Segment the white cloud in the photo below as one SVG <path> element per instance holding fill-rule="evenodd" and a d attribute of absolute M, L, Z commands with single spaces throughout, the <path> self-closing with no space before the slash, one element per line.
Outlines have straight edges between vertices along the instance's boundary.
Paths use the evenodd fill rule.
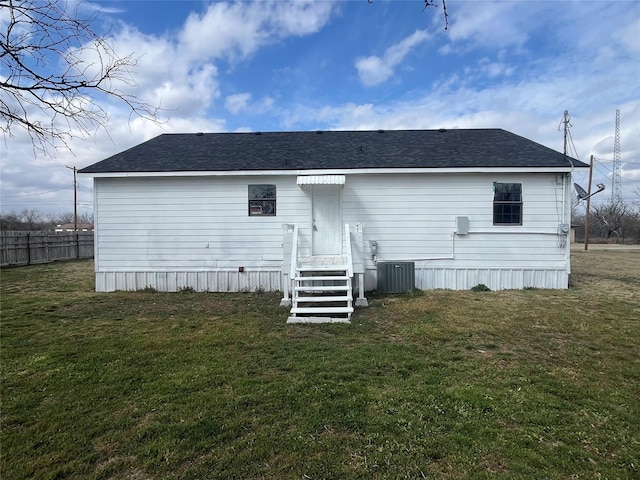
<path fill-rule="evenodd" d="M 317 114 L 318 119 L 332 123 L 336 125 L 337 129 L 344 130 L 363 130 L 379 128 L 375 123 L 385 114 L 381 107 L 376 109 L 373 104 L 369 103 L 365 104 L 357 104 L 350 102 L 343 106 L 335 107 L 323 107 Z"/>
<path fill-rule="evenodd" d="M 488 58 L 484 57 L 478 63 L 480 72 L 490 78 L 495 78 L 501 76 L 508 76 L 512 74 L 515 68 L 502 62 L 491 62 Z"/>
<path fill-rule="evenodd" d="M 290 2 L 275 2 L 273 13 L 269 14 L 271 21 L 273 31 L 278 33 L 279 37 L 308 35 L 317 32 L 327 24 L 333 11 L 334 6 L 332 1 L 301 0 Z"/>
<path fill-rule="evenodd" d="M 627 25 L 613 31 L 612 34 L 613 38 L 617 40 L 624 49 L 628 51 L 636 54 L 640 52 L 640 18 L 633 19 L 633 15 L 631 22 Z"/>
<path fill-rule="evenodd" d="M 191 12 L 180 35 L 180 40 L 186 54 L 202 59 L 239 56 L 244 57 L 252 53 L 266 40 L 265 33 L 260 31 L 261 19 L 260 7 L 254 4 L 232 3 L 212 3 L 203 15 Z"/>
<path fill-rule="evenodd" d="M 212 3 L 203 14 L 194 13 L 190 14 L 180 35 L 185 53 L 189 54 L 201 59 L 225 58 L 230 59 L 242 59 L 252 54 L 261 46 L 289 36 L 299 36 L 315 33 L 329 21 L 333 8 L 333 2 L 323 1 L 304 0 L 289 2 L 262 2 Z"/>
<path fill-rule="evenodd" d="M 510 2 L 466 2 L 459 4 L 453 3 L 447 5 L 450 19 L 450 27 L 446 36 L 452 42 L 443 46 L 440 53 L 446 53 L 467 48 L 489 48 L 520 47 L 524 45 L 528 38 L 526 25 L 542 21 L 543 16 L 536 14 L 543 10 L 545 6 L 535 6 L 530 1 L 524 10 L 521 2 L 516 1 Z M 526 16 L 519 13 L 526 10 Z"/>
<path fill-rule="evenodd" d="M 100 5 L 94 2 L 78 1 L 74 2 L 69 2 L 69 4 L 74 4 L 83 10 L 86 10 L 92 13 L 97 12 L 105 14 L 116 14 L 125 12 L 125 10 L 121 8 L 102 5 Z"/>
<path fill-rule="evenodd" d="M 356 66 L 360 78 L 363 83 L 368 86 L 376 85 L 385 81 L 394 73 L 392 67 L 381 58 L 376 56 L 371 56 L 369 57 L 361 58 L 356 61 Z"/>
<path fill-rule="evenodd" d="M 129 94 L 134 95 L 141 100 L 155 106 L 162 107 L 165 118 L 186 117 L 197 115 L 203 115 L 219 95 L 218 70 L 213 63 L 186 55 L 181 46 L 176 39 L 170 36 L 160 37 L 144 34 L 130 26 L 125 25 L 114 37 L 113 44 L 115 50 L 121 56 L 131 53 L 137 58 L 136 65 L 130 69 L 134 84 L 120 83 L 114 86 Z"/>
<path fill-rule="evenodd" d="M 244 111 L 248 108 L 249 101 L 251 100 L 251 93 L 241 93 L 228 96 L 225 100 L 225 108 L 231 113 L 235 115 Z"/>
<path fill-rule="evenodd" d="M 269 110 L 274 107 L 275 101 L 272 97 L 267 97 L 269 96 L 262 98 L 262 104 L 264 109 L 267 110 Z"/>
<path fill-rule="evenodd" d="M 379 84 L 385 81 L 393 75 L 393 71 L 416 46 L 424 42 L 429 38 L 429 34 L 424 30 L 417 30 L 411 35 L 396 44 L 393 45 L 386 50 L 382 57 L 372 56 L 357 59 L 355 65 L 361 81 L 367 86 L 371 86 Z"/>

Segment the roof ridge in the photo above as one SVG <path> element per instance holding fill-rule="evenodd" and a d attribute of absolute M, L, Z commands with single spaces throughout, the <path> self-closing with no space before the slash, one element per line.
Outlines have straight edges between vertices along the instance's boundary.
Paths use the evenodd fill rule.
<path fill-rule="evenodd" d="M 243 132 L 168 132 L 162 133 L 156 137 L 161 136 L 170 136 L 193 135 L 197 136 L 210 135 L 249 135 L 285 134 L 301 134 L 324 133 L 376 133 L 399 132 L 433 132 L 454 131 L 458 132 L 471 131 L 502 131 L 511 133 L 499 127 L 458 128 L 454 128 L 438 127 L 440 128 L 420 129 L 375 129 L 359 130 L 355 129 L 341 130 L 325 129 L 307 130 L 287 130 L 277 131 L 279 130 L 263 131 L 259 130 Z"/>

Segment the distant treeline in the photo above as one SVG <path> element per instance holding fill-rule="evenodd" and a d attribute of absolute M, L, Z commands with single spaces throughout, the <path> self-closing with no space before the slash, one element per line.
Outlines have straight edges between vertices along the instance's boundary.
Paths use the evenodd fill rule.
<path fill-rule="evenodd" d="M 74 223 L 74 213 L 50 213 L 46 214 L 34 209 L 24 209 L 19 212 L 0 212 L 0 231 L 46 231 L 53 230 L 59 225 Z M 78 213 L 77 224 L 89 224 L 93 223 L 93 213 Z"/>

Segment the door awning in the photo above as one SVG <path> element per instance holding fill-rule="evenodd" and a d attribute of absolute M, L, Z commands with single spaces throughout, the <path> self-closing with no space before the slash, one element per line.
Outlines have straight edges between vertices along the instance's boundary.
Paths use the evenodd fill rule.
<path fill-rule="evenodd" d="M 307 185 L 344 185 L 346 180 L 346 175 L 309 175 L 305 176 L 297 176 L 297 184 L 302 186 Z"/>

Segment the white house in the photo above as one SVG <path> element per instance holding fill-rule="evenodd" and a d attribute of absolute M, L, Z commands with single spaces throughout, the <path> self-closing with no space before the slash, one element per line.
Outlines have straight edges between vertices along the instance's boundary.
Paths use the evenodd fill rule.
<path fill-rule="evenodd" d="M 493 289 L 567 288 L 570 269 L 569 243 L 571 171 L 587 169 L 587 165 L 525 138 L 500 129 L 282 132 L 262 133 L 164 134 L 79 171 L 94 178 L 94 204 L 96 289 L 100 291 L 135 290 L 150 286 L 163 292 L 189 287 L 201 291 L 282 290 L 284 304 L 293 303 L 291 320 L 307 315 L 350 316 L 352 289 L 358 289 L 356 304 L 366 305 L 365 291 L 377 289 L 436 288 L 467 289 L 482 283 Z"/>

